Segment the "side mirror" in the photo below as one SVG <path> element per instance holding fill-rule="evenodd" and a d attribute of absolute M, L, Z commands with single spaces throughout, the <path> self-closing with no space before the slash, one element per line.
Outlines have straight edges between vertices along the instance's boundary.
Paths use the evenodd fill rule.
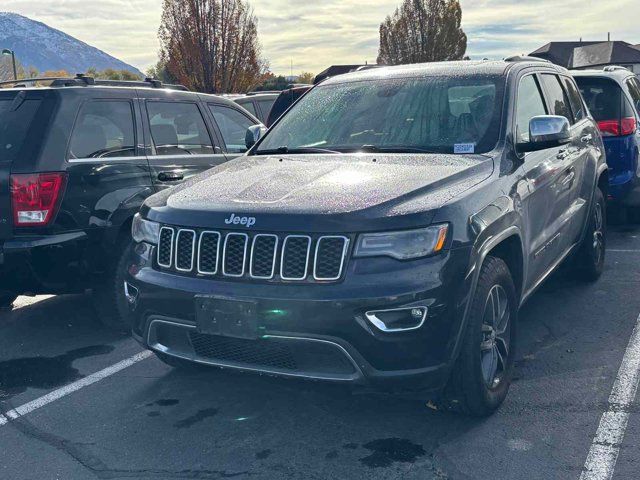
<path fill-rule="evenodd" d="M 568 119 L 563 116 L 545 115 L 533 117 L 530 121 L 529 128 L 529 142 L 523 143 L 519 143 L 517 147 L 519 152 L 528 152 L 537 151 L 560 146 L 569 143 L 571 140 L 570 125 Z"/>
<path fill-rule="evenodd" d="M 260 139 L 266 133 L 267 129 L 264 125 L 258 124 L 249 127 L 246 132 L 245 137 L 245 144 L 248 149 L 252 148 Z"/>

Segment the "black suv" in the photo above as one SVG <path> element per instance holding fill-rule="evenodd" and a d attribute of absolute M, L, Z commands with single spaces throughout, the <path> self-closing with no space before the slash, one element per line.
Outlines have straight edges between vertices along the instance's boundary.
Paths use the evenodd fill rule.
<path fill-rule="evenodd" d="M 132 227 L 136 246 L 128 266 L 127 287 L 135 338 L 170 365 L 188 365 L 189 361 L 272 374 L 365 384 L 385 389 L 428 391 L 441 404 L 480 416 L 492 412 L 504 400 L 512 377 L 518 308 L 568 256 L 584 279 L 596 280 L 604 267 L 607 170 L 601 136 L 568 72 L 547 62 L 513 58 L 498 62 L 460 62 L 392 67 L 347 74 L 324 81 L 295 104 L 244 157 L 231 161 L 175 188 L 147 198 Z"/>
<path fill-rule="evenodd" d="M 157 81 L 133 82 L 99 81 L 85 75 L 74 78 L 48 79 L 45 87 L 27 87 L 35 84 L 35 80 L 20 80 L 19 85 L 5 84 L 0 96 L 0 302 L 7 307 L 19 293 L 70 293 L 94 287 L 100 316 L 106 323 L 117 324 L 120 320 L 119 311 L 127 313 L 122 293 L 124 253 L 130 243 L 131 220 L 146 197 L 245 152 L 245 135 L 247 128 L 260 122 L 232 102 L 218 97 L 185 91 L 184 87 L 166 86 Z"/>

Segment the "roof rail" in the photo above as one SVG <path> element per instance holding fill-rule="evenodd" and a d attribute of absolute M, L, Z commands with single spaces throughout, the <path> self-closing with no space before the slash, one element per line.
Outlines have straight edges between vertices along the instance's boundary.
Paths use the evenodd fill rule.
<path fill-rule="evenodd" d="M 504 58 L 505 63 L 506 62 L 532 62 L 551 63 L 550 61 L 542 58 L 532 56 L 520 55 L 513 55 L 515 56 L 511 56 Z"/>
<path fill-rule="evenodd" d="M 623 70 L 631 72 L 627 67 L 616 65 L 608 65 L 610 66 L 605 66 L 603 69 L 603 71 L 608 72 L 612 72 L 620 70 Z"/>
<path fill-rule="evenodd" d="M 74 77 L 40 77 L 7 81 L 0 82 L 0 86 L 5 85 L 12 85 L 16 86 L 30 83 L 43 82 L 50 82 L 49 87 L 87 86 L 142 87 L 161 88 L 174 90 L 189 91 L 186 87 L 181 85 L 165 84 L 159 80 L 151 78 L 147 78 L 143 81 L 115 80 L 105 80 L 99 79 L 83 74 L 78 74 Z"/>
<path fill-rule="evenodd" d="M 282 91 L 278 90 L 268 90 L 264 91 L 251 91 L 247 93 L 246 92 L 246 96 L 251 96 L 265 94 L 278 94 Z"/>

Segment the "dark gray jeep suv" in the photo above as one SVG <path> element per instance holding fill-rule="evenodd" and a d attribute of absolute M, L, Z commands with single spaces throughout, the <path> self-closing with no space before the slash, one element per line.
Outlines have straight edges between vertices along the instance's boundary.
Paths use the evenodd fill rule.
<path fill-rule="evenodd" d="M 167 364 L 179 366 L 192 362 L 266 373 L 369 385 L 390 390 L 421 390 L 443 405 L 481 416 L 496 410 L 506 396 L 512 376 L 519 306 L 569 256 L 583 279 L 595 280 L 603 270 L 607 171 L 600 134 L 568 72 L 549 63 L 514 57 L 498 62 L 461 62 L 391 67 L 342 75 L 319 84 L 293 106 L 247 154 L 146 200 L 132 227 L 136 245 L 128 266 L 126 286 L 135 337 Z"/>

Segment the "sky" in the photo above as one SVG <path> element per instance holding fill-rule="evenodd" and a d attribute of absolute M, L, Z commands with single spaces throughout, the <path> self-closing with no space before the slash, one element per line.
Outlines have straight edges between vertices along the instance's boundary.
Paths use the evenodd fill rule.
<path fill-rule="evenodd" d="M 300 0 L 249 0 L 257 16 L 262 52 L 274 73 L 287 75 L 308 71 L 316 73 L 333 64 L 375 62 L 378 46 L 378 27 L 385 17 L 393 12 L 401 0 L 323 0 L 315 2 Z M 462 25 L 468 37 L 468 54 L 473 58 L 502 58 L 509 55 L 528 53 L 550 41 L 583 40 L 606 40 L 607 32 L 611 32 L 612 39 L 640 43 L 640 32 L 636 24 L 640 16 L 640 0 L 631 0 L 461 0 L 463 16 Z M 44 22 L 143 70 L 157 62 L 159 46 L 157 35 L 163 0 L 2 0 L 0 9 L 17 13 Z"/>

